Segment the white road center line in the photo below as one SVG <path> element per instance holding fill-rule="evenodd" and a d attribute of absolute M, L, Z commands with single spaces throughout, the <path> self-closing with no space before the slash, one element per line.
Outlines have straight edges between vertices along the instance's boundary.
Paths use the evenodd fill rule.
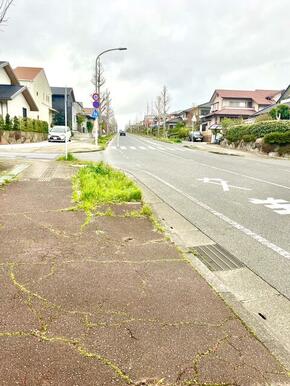
<path fill-rule="evenodd" d="M 153 178 L 174 190 L 202 208 L 206 210 L 217 217 L 241 232 L 245 234 L 258 242 L 264 246 L 270 249 L 286 259 L 290 260 L 290 253 L 259 235 L 249 229 L 238 223 L 228 217 L 217 211 L 216 211 L 207 205 L 179 189 L 162 179 L 147 171 L 143 171 L 147 174 Z"/>

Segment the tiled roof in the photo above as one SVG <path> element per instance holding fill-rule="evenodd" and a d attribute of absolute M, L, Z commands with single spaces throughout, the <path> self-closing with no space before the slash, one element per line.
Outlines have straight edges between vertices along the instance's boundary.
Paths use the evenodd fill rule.
<path fill-rule="evenodd" d="M 250 99 L 254 100 L 257 104 L 262 105 L 268 105 L 273 104 L 276 102 L 270 99 L 281 92 L 281 90 L 256 90 L 252 91 L 246 90 L 229 90 L 217 89 L 215 92 L 217 95 L 223 98 L 235 98 Z"/>
<path fill-rule="evenodd" d="M 0 100 L 4 101 L 11 100 L 19 93 L 23 91 L 25 88 L 26 87 L 15 85 L 0 85 Z"/>
<path fill-rule="evenodd" d="M 254 114 L 256 110 L 252 109 L 221 109 L 223 110 L 218 110 L 213 112 L 209 114 L 210 116 L 215 115 L 226 115 L 243 116 L 249 116 Z"/>
<path fill-rule="evenodd" d="M 14 71 L 16 75 L 19 80 L 27 80 L 31 81 L 35 79 L 35 78 L 43 69 L 44 68 L 28 67 L 18 67 L 14 69 Z"/>

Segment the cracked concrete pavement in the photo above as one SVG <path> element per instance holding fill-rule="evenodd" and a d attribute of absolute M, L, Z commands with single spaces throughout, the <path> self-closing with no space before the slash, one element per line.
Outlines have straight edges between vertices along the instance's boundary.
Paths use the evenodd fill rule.
<path fill-rule="evenodd" d="M 161 234 L 156 232 L 148 219 L 128 216 L 131 211 L 140 209 L 140 204 L 128 204 L 112 206 L 113 216 L 100 215 L 109 208 L 100 208 L 90 223 L 84 227 L 86 216 L 83 212 L 68 210 L 72 207 L 70 178 L 75 170 L 71 166 L 53 162 L 37 162 L 24 172 L 21 180 L 0 189 L 0 219 L 1 246 L 0 261 L 0 385 L 9 385 L 174 385 L 290 385 L 290 380 L 286 371 L 270 353 L 251 333 L 193 268 L 183 254 Z"/>

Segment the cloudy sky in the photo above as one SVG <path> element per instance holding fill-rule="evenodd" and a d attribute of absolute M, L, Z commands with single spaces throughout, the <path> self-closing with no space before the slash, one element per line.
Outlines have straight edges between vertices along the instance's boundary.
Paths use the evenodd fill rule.
<path fill-rule="evenodd" d="M 256 89 L 284 89 L 290 82 L 290 48 L 289 44 L 290 22 L 290 0 L 284 0 L 102 0 L 16 0 L 9 13 L 9 22 L 0 30 L 0 60 L 8 60 L 13 67 L 20 66 L 44 67 L 51 86 L 72 86 L 77 99 L 90 107 L 90 96 L 93 91 L 92 79 L 95 56 L 104 49 L 123 46 L 128 47 L 128 51 L 110 53 L 103 57 L 107 87 L 111 90 L 114 108 L 120 127 L 130 120 L 140 119 L 146 110 L 146 105 L 158 95 L 163 85 L 167 85 L 171 98 L 171 111 L 189 107 L 194 103 L 208 102 L 215 88 Z"/>

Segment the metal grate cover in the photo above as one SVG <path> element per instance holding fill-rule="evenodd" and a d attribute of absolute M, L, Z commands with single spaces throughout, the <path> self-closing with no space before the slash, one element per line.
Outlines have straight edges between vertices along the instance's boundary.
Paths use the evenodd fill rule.
<path fill-rule="evenodd" d="M 222 247 L 218 243 L 213 245 L 200 246 L 194 248 L 194 253 L 197 258 L 201 261 L 212 271 L 225 271 L 232 270 L 244 267 L 244 264 L 229 252 Z"/>

